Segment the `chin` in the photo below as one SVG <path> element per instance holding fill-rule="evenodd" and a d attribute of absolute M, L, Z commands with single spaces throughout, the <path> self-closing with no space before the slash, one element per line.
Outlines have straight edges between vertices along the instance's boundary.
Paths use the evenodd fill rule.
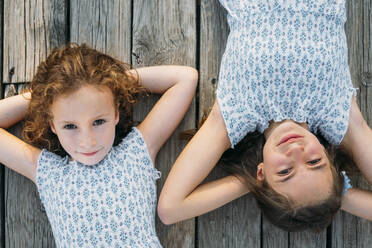
<path fill-rule="evenodd" d="M 90 158 L 79 156 L 79 158 L 73 158 L 80 163 L 81 163 L 88 166 L 92 166 L 97 164 L 104 158 L 101 156 L 95 156 Z"/>

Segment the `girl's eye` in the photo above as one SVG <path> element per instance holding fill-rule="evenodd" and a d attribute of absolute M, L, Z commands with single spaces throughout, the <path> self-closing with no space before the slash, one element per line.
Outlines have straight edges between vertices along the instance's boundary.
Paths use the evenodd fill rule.
<path fill-rule="evenodd" d="M 98 126 L 104 124 L 106 121 L 102 119 L 97 119 L 99 120 L 94 121 L 93 125 L 96 126 Z"/>
<path fill-rule="evenodd" d="M 68 124 L 64 126 L 63 125 L 63 129 L 71 130 L 72 129 L 76 129 L 76 126 L 73 124 Z"/>
<path fill-rule="evenodd" d="M 312 160 L 308 162 L 308 164 L 313 165 L 314 165 L 320 162 L 321 159 L 314 159 L 316 160 Z"/>
<path fill-rule="evenodd" d="M 285 169 L 279 172 L 278 174 L 281 175 L 286 175 L 290 172 L 290 168 L 286 169 Z"/>

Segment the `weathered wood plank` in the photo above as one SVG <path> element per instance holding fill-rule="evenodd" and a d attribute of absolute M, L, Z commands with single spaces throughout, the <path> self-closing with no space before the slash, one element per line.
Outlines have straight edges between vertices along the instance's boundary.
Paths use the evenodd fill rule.
<path fill-rule="evenodd" d="M 324 232 L 318 233 L 313 233 L 309 231 L 300 232 L 296 233 L 290 233 L 289 236 L 289 247 L 292 248 L 305 248 L 303 247 L 310 248 L 326 248 L 327 242 L 327 237 L 326 230 L 322 231 Z"/>
<path fill-rule="evenodd" d="M 7 76 L 11 68 L 15 68 L 12 82 L 27 82 L 31 80 L 39 63 L 45 59 L 48 52 L 54 47 L 66 42 L 65 32 L 66 30 L 65 1 L 56 1 L 58 0 L 48 1 L 45 0 L 39 1 L 4 0 L 4 65 L 3 70 L 4 80 L 8 80 Z"/>
<path fill-rule="evenodd" d="M 372 12 L 372 0 L 364 0 L 362 1 L 352 1 L 355 5 L 355 2 L 360 2 L 360 12 L 356 13 L 357 15 L 353 19 L 361 23 L 361 32 L 357 35 L 359 36 L 358 40 L 361 40 L 363 45 L 360 46 L 357 54 L 353 54 L 350 60 L 351 63 L 357 63 L 358 70 L 357 74 L 359 74 L 358 87 L 360 87 L 360 101 L 361 111 L 371 128 L 372 126 Z M 356 227 L 357 233 L 356 241 L 357 247 L 364 248 L 371 247 L 372 241 L 372 222 L 364 219 L 358 218 Z M 361 188 L 372 190 L 372 186 L 360 175 L 357 186 Z M 359 60 L 357 62 L 354 58 Z"/>
<path fill-rule="evenodd" d="M 372 124 L 372 70 L 372 17 L 371 13 L 372 9 L 372 2 L 369 0 L 356 0 L 352 1 L 347 1 L 347 15 L 348 19 L 345 26 L 345 30 L 348 44 L 349 54 L 349 64 L 351 75 L 354 86 L 359 88 L 357 99 L 363 115 L 370 127 Z M 372 243 L 372 223 L 368 221 L 356 217 L 346 213 L 339 213 L 336 217 L 332 226 L 332 247 L 346 247 L 370 247 Z M 372 189 L 359 173 L 351 176 L 352 185 L 367 189 Z"/>
<path fill-rule="evenodd" d="M 263 217 L 262 226 L 262 234 L 261 232 L 262 238 L 262 247 L 265 248 L 270 248 L 274 247 L 277 248 L 288 248 L 289 246 L 289 233 L 280 229 L 280 228 L 276 227 Z"/>
<path fill-rule="evenodd" d="M 227 13 L 223 7 L 218 2 L 218 0 L 202 0 L 200 6 L 200 72 L 199 95 L 199 119 L 203 118 L 203 115 L 208 114 L 209 110 L 212 106 L 215 99 L 215 91 L 217 87 L 219 68 L 223 53 L 226 45 L 229 29 L 226 17 Z"/>
<path fill-rule="evenodd" d="M 14 68 L 14 73 L 11 82 L 23 82 L 30 81 L 39 63 L 46 58 L 47 53 L 55 46 L 66 42 L 65 34 L 66 26 L 65 1 L 14 1 L 4 0 L 4 45 L 2 74 L 4 81 L 10 81 L 8 75 L 11 68 Z M 4 180 L 5 178 L 5 207 L 4 211 L 5 221 L 5 247 L 54 247 L 54 241 L 49 224 L 38 197 L 36 187 L 27 179 L 5 168 Z M 16 93 L 15 86 L 9 86 L 6 90 L 6 97 Z M 12 131 L 18 135 L 20 132 L 20 127 L 16 126 Z"/>
<path fill-rule="evenodd" d="M 289 233 L 289 248 L 304 248 L 302 247 L 311 248 L 326 248 L 327 246 L 327 230 L 325 230 L 320 233 L 315 233 L 311 231 L 308 230 L 306 231 Z"/>
<path fill-rule="evenodd" d="M 250 196 L 246 196 L 212 212 L 199 217 L 198 220 L 198 240 L 199 247 L 260 247 L 261 214 L 257 207 L 254 199 Z M 199 120 L 208 112 L 214 101 L 219 69 L 222 56 L 224 51 L 229 30 L 226 18 L 226 12 L 217 0 L 202 0 L 200 6 L 200 70 L 199 99 Z M 224 176 L 219 170 L 214 170 L 207 180 L 212 180 Z"/>
<path fill-rule="evenodd" d="M 133 3 L 133 64 L 137 67 L 152 65 L 169 64 L 176 64 L 187 65 L 195 67 L 196 63 L 196 33 L 195 22 L 196 16 L 195 1 L 191 0 L 174 1 L 174 0 L 151 1 L 147 0 L 135 0 Z M 156 166 L 162 173 L 162 177 L 158 182 L 158 193 L 159 193 L 172 165 L 184 146 L 184 142 L 178 141 L 178 135 L 180 131 L 186 130 L 195 127 L 195 103 L 193 103 L 184 120 L 171 138 L 160 151 L 156 161 Z M 164 226 L 157 217 L 156 227 L 158 235 L 164 247 L 194 247 L 195 239 L 195 227 L 194 220 L 185 221 L 168 227 Z M 138 105 L 135 111 L 135 120 L 142 120 L 153 106 L 158 97 L 151 96 Z"/>
<path fill-rule="evenodd" d="M 131 37 L 131 1 L 123 0 L 114 0 L 102 1 L 96 0 L 92 1 L 88 0 L 71 0 L 70 5 L 70 19 L 71 23 L 70 32 L 71 41 L 81 44 L 82 43 L 86 43 L 90 46 L 125 62 L 130 63 Z"/>
<path fill-rule="evenodd" d="M 360 1 L 347 1 L 347 17 L 348 19 L 345 25 L 345 31 L 347 39 L 348 45 L 349 64 L 351 75 L 352 80 L 354 85 L 358 88 L 358 79 L 357 75 L 358 71 L 358 65 L 360 59 L 355 57 L 362 44 L 358 41 L 359 29 L 360 21 L 358 21 L 358 12 L 360 12 Z M 347 213 L 342 211 L 340 211 L 336 216 L 333 221 L 332 226 L 332 247 L 337 248 L 342 248 L 340 247 L 349 248 L 357 248 L 357 224 L 358 218 Z M 356 185 L 359 175 L 349 175 L 352 182 L 352 185 Z"/>
<path fill-rule="evenodd" d="M 5 171 L 5 193 L 4 197 L 5 201 L 5 247 L 55 247 L 53 235 L 46 215 L 43 207 L 39 199 L 37 191 L 34 184 L 28 179 L 7 168 Z M 18 94 L 22 89 L 22 85 L 7 84 L 4 89 L 5 97 L 9 97 Z M 9 131 L 19 137 L 22 125 L 21 123 L 20 123 L 10 128 Z"/>
<path fill-rule="evenodd" d="M 339 212 L 335 217 L 331 226 L 332 234 L 331 240 L 333 248 L 358 248 L 356 240 L 357 238 L 357 231 L 356 227 L 358 219 L 358 218 L 354 216 L 343 211 L 339 211 Z M 355 182 L 354 180 L 351 181 Z"/>
<path fill-rule="evenodd" d="M 200 1 L 200 64 L 199 101 L 199 121 L 204 115 L 208 114 L 215 98 L 215 91 L 217 86 L 219 69 L 222 56 L 226 43 L 229 31 L 226 18 L 226 11 L 218 3 L 218 1 Z M 198 243 L 199 247 L 231 247 L 232 240 L 234 237 L 231 233 L 233 223 L 232 204 L 229 204 L 216 210 L 199 217 L 198 218 Z M 220 177 L 222 173 L 215 170 L 208 176 L 207 180 L 213 180 Z"/>

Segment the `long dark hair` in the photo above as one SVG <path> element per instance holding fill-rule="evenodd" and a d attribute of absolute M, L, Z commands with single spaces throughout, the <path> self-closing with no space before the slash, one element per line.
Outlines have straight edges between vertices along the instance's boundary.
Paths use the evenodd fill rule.
<path fill-rule="evenodd" d="M 320 135 L 317 136 L 321 144 L 325 147 L 327 156 L 331 164 L 331 169 L 333 177 L 333 185 L 331 194 L 328 198 L 315 205 L 297 207 L 286 197 L 276 192 L 265 180 L 263 184 L 258 184 L 256 179 L 257 171 L 257 165 L 263 161 L 263 149 L 265 142 L 265 138 L 263 134 L 256 131 L 246 135 L 244 139 L 239 142 L 234 149 L 227 150 L 222 156 L 219 164 L 224 170 L 230 174 L 238 176 L 246 185 L 255 198 L 265 217 L 272 223 L 282 229 L 288 231 L 301 231 L 306 229 L 310 229 L 316 232 L 320 232 L 330 224 L 334 216 L 339 209 L 341 205 L 344 183 L 344 179 L 340 169 L 348 165 L 353 164 L 353 160 L 341 147 L 331 145 Z"/>

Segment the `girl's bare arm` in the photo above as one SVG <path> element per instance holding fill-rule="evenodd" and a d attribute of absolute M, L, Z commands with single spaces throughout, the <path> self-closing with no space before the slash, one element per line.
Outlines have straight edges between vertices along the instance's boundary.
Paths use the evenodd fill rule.
<path fill-rule="evenodd" d="M 350 188 L 347 192 L 345 196 L 343 197 L 341 209 L 359 217 L 367 219 L 372 221 L 372 193 L 371 191 L 363 190 L 355 188 Z"/>
<path fill-rule="evenodd" d="M 194 68 L 183 66 L 170 66 L 159 66 L 140 68 L 136 70 L 138 74 L 141 84 L 152 93 L 163 94 L 162 96 L 143 121 L 138 127 L 142 134 L 146 142 L 151 157 L 154 162 L 156 155 L 161 147 L 174 131 L 181 121 L 190 105 L 197 86 L 198 77 L 198 73 Z"/>
<path fill-rule="evenodd" d="M 7 128 L 23 119 L 25 117 L 29 104 L 29 102 L 31 98 L 31 94 L 30 92 L 26 92 L 26 93 L 10 97 L 0 100 L 0 127 L 3 128 Z"/>
<path fill-rule="evenodd" d="M 372 132 L 362 115 L 356 102 L 355 98 L 353 98 L 350 112 L 349 125 L 342 144 L 352 155 L 353 160 L 369 183 L 372 183 Z M 355 188 L 353 188 L 348 190 L 343 199 L 341 208 L 346 211 L 354 215 L 370 220 L 372 220 L 372 192 Z"/>
<path fill-rule="evenodd" d="M 353 98 L 350 113 L 348 129 L 342 142 L 341 145 L 351 152 L 354 161 L 364 176 L 371 185 L 372 183 L 372 132 L 370 128 L 364 119 L 362 115 L 356 102 L 355 98 Z"/>
<path fill-rule="evenodd" d="M 30 93 L 26 93 L 24 94 L 7 98 L 0 101 L 0 162 L 2 163 L 11 169 L 19 173 L 35 182 L 37 160 L 40 153 L 40 150 L 28 144 L 6 131 L 5 129 L 23 119 L 26 113 L 28 106 L 30 97 Z"/>
<path fill-rule="evenodd" d="M 172 168 L 169 174 L 161 193 L 158 204 L 158 213 L 161 220 L 166 224 L 171 224 L 186 219 L 194 217 L 215 209 L 249 192 L 244 184 L 234 176 L 230 176 L 201 185 L 200 185 L 216 164 L 225 150 L 229 148 L 230 144 L 224 122 L 217 103 L 215 103 L 210 114 L 204 124 L 187 145 L 178 158 Z"/>

